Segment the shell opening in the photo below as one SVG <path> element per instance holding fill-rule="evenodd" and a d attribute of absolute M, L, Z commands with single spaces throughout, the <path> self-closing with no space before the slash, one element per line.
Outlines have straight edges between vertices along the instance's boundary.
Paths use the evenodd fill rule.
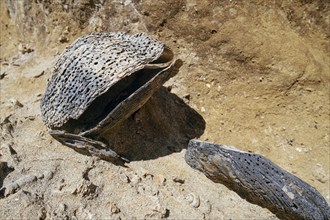
<path fill-rule="evenodd" d="M 105 93 L 101 95 L 93 101 L 81 116 L 77 119 L 70 119 L 66 124 L 60 127 L 68 131 L 75 133 L 83 132 L 95 127 L 95 126 L 109 115 L 112 110 L 122 102 L 135 93 L 139 88 L 143 86 L 150 81 L 164 68 L 159 68 L 157 69 L 153 68 L 147 68 L 138 71 L 122 79 L 108 89 Z"/>

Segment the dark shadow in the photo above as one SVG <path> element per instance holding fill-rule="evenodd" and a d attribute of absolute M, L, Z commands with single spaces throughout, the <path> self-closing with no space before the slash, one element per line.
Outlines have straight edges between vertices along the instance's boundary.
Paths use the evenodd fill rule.
<path fill-rule="evenodd" d="M 4 186 L 3 188 L 3 182 L 7 175 L 15 170 L 14 169 L 13 167 L 9 167 L 7 163 L 8 162 L 0 162 L 0 199 L 3 198 L 4 198 L 5 188 Z"/>
<path fill-rule="evenodd" d="M 168 155 L 174 152 L 178 152 L 187 147 L 189 140 L 193 138 L 199 137 L 203 134 L 205 127 L 205 122 L 201 115 L 200 115 L 180 98 L 174 94 L 170 93 L 165 87 L 161 87 L 161 89 L 155 93 L 145 105 L 126 120 L 104 133 L 102 137 L 108 142 L 110 148 L 122 156 L 132 161 L 141 160 L 149 160 Z"/>

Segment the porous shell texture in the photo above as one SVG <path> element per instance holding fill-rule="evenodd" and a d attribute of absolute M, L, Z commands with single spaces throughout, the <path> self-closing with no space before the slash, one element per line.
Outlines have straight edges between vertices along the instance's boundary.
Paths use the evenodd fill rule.
<path fill-rule="evenodd" d="M 93 100 L 108 90 L 113 85 L 121 79 L 143 68 L 147 64 L 157 59 L 163 53 L 164 45 L 160 42 L 143 33 L 139 34 L 131 35 L 125 33 L 118 32 L 114 33 L 98 33 L 80 37 L 61 54 L 55 66 L 53 73 L 41 102 L 41 110 L 44 122 L 50 128 L 60 127 L 67 122 L 70 118 L 77 119 L 86 109 L 91 104 Z"/>

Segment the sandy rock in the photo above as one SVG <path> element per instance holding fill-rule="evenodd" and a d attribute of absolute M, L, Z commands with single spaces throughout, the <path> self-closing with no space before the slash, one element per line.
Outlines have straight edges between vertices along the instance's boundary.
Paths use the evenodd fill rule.
<path fill-rule="evenodd" d="M 71 193 L 75 195 L 77 194 L 83 196 L 81 197 L 92 198 L 96 196 L 97 196 L 97 192 L 98 186 L 94 185 L 93 183 L 89 181 L 84 179 L 79 185 L 79 186 Z"/>
<path fill-rule="evenodd" d="M 92 1 L 80 0 L 61 2 L 20 0 L 0 4 L 1 30 L 0 143 L 0 160 L 16 171 L 6 171 L 1 180 L 0 216 L 5 219 L 21 218 L 60 219 L 102 219 L 106 218 L 123 219 L 165 218 L 176 219 L 278 219 L 272 213 L 244 200 L 221 184 L 216 185 L 186 165 L 183 158 L 189 139 L 195 138 L 233 145 L 243 150 L 261 153 L 279 165 L 291 171 L 317 189 L 329 202 L 329 122 L 329 89 L 328 38 L 329 34 L 328 5 L 325 1 L 185 1 L 152 1 Z M 90 181 L 81 176 L 91 164 L 85 164 L 92 159 L 62 145 L 50 136 L 40 117 L 40 100 L 59 54 L 78 37 L 94 32 L 103 32 L 120 31 L 132 33 L 146 32 L 169 46 L 183 63 L 177 75 L 143 107 L 119 126 L 103 135 L 111 146 L 132 160 L 124 167 L 96 162 L 94 168 L 85 175 Z M 14 182 L 29 173 L 35 175 L 37 180 L 24 185 L 23 190 Z M 192 206 L 194 195 L 189 196 L 189 203 L 185 198 L 191 193 L 200 197 L 199 208 Z M 109 200 L 120 209 L 120 213 L 112 213 L 108 205 Z M 17 99 L 24 107 L 14 106 L 8 101 L 12 98 Z M 184 180 L 183 184 L 172 181 L 173 176 Z M 287 139 L 293 139 L 292 147 L 288 144 Z M 67 208 L 57 209 L 62 202 Z M 5 143 L 12 143 L 10 150 Z M 35 117 L 31 121 L 28 116 Z"/>
<path fill-rule="evenodd" d="M 2 190 L 4 189 L 4 196 L 6 197 L 12 194 L 14 194 L 18 189 L 19 191 L 19 185 L 15 182 L 13 183 L 12 183 L 4 187 Z"/>
<path fill-rule="evenodd" d="M 23 187 L 27 184 L 31 183 L 37 180 L 37 177 L 34 175 L 28 175 L 24 176 L 16 181 L 16 183 L 20 186 L 18 187 Z"/>

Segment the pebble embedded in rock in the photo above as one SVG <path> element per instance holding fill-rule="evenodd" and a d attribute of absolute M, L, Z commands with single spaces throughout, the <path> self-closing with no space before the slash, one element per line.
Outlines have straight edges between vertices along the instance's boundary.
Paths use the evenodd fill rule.
<path fill-rule="evenodd" d="M 62 35 L 61 37 L 60 35 L 59 42 L 61 43 L 65 43 L 69 42 L 69 40 L 67 36 Z"/>
<path fill-rule="evenodd" d="M 27 184 L 33 182 L 37 180 L 37 177 L 34 175 L 27 175 L 17 180 L 16 183 L 21 187 L 22 187 Z"/>
<path fill-rule="evenodd" d="M 0 76 L 0 80 L 1 80 L 6 76 L 8 75 L 4 72 L 5 73 L 1 73 Z"/>
<path fill-rule="evenodd" d="M 154 175 L 152 174 L 147 170 L 143 168 L 141 168 L 138 172 L 138 176 L 142 176 L 143 178 L 147 178 L 148 176 L 152 178 L 153 178 Z"/>
<path fill-rule="evenodd" d="M 119 174 L 119 178 L 122 182 L 127 183 L 131 182 L 130 181 L 129 177 L 125 174 L 124 173 L 120 173 L 122 174 Z"/>
<path fill-rule="evenodd" d="M 320 164 L 316 164 L 316 165 L 313 171 L 313 175 L 316 179 L 317 180 L 322 183 L 325 183 L 329 178 L 329 174 L 328 176 L 324 170 L 323 166 Z"/>
<path fill-rule="evenodd" d="M 20 108 L 24 106 L 23 104 L 16 99 L 12 98 L 8 100 L 10 101 L 10 103 L 15 107 L 20 107 Z"/>
<path fill-rule="evenodd" d="M 177 183 L 184 184 L 185 180 L 181 178 L 174 176 L 172 179 L 173 181 Z"/>
<path fill-rule="evenodd" d="M 59 205 L 58 210 L 63 212 L 66 211 L 67 207 L 66 204 L 62 203 L 60 204 Z"/>
<path fill-rule="evenodd" d="M 4 196 L 7 197 L 10 195 L 15 193 L 20 187 L 19 186 L 16 182 L 14 182 L 8 185 L 3 188 L 4 190 Z"/>
<path fill-rule="evenodd" d="M 131 178 L 129 178 L 131 182 L 132 185 L 136 185 L 141 182 L 141 178 L 136 174 L 133 174 Z"/>
<path fill-rule="evenodd" d="M 42 71 L 38 74 L 34 75 L 33 78 L 38 78 L 44 75 L 45 71 L 44 70 Z"/>
<path fill-rule="evenodd" d="M 41 220 L 46 219 L 47 215 L 47 211 L 45 207 L 41 207 L 38 212 L 38 219 Z"/>
<path fill-rule="evenodd" d="M 190 101 L 191 97 L 190 94 L 186 94 L 182 97 L 188 101 Z"/>
<path fill-rule="evenodd" d="M 109 206 L 111 213 L 115 214 L 120 212 L 120 210 L 115 203 L 111 202 L 110 201 Z"/>
<path fill-rule="evenodd" d="M 44 172 L 44 176 L 46 180 L 49 180 L 53 178 L 54 174 L 52 171 L 47 170 L 47 171 Z"/>
<path fill-rule="evenodd" d="M 80 185 L 71 193 L 74 194 L 79 194 L 83 197 L 92 197 L 97 194 L 96 193 L 98 186 L 97 186 L 88 180 L 86 180 L 84 179 Z"/>
<path fill-rule="evenodd" d="M 166 179 L 163 175 L 159 174 L 161 175 L 157 175 L 155 178 L 156 182 L 160 185 L 164 186 L 166 181 Z"/>
<path fill-rule="evenodd" d="M 193 206 L 194 208 L 198 208 L 200 205 L 200 197 L 197 195 L 193 193 L 190 193 L 190 195 L 189 193 L 185 199 L 191 204 L 189 205 Z"/>

